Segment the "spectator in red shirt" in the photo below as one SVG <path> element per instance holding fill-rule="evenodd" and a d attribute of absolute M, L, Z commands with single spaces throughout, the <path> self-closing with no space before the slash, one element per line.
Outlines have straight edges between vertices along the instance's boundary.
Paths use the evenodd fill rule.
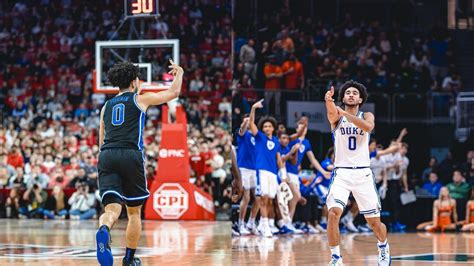
<path fill-rule="evenodd" d="M 24 162 L 23 157 L 20 152 L 18 148 L 19 147 L 14 146 L 11 151 L 7 158 L 7 163 L 15 168 L 19 167 L 23 168 L 24 166 Z"/>
<path fill-rule="evenodd" d="M 197 147 L 193 146 L 191 149 L 190 162 L 191 169 L 193 170 L 197 179 L 202 178 L 200 177 L 204 176 L 204 169 L 205 163 L 201 156 Z"/>
<path fill-rule="evenodd" d="M 202 162 L 203 160 L 204 166 L 204 171 L 203 171 L 206 178 L 206 183 L 210 184 L 212 176 L 211 177 L 212 171 L 212 164 L 211 166 L 213 154 L 212 153 L 209 149 L 209 147 L 207 143 L 203 143 L 202 145 L 201 143 L 201 149 L 200 154 Z"/>

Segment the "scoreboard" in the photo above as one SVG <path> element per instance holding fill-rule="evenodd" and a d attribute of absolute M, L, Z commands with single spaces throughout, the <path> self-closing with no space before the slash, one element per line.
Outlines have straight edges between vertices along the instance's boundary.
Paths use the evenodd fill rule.
<path fill-rule="evenodd" d="M 154 17 L 159 15 L 159 0 L 124 0 L 125 10 L 125 16 L 126 18 L 135 17 L 145 17 L 150 16 Z"/>

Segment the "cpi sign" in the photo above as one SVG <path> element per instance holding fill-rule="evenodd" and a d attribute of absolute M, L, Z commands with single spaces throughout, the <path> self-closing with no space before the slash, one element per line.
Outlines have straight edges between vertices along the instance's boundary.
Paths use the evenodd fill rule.
<path fill-rule="evenodd" d="M 165 183 L 160 186 L 154 193 L 153 198 L 153 207 L 154 209 L 162 219 L 178 219 L 188 210 L 189 204 L 189 198 L 188 194 L 184 188 L 180 184 L 176 183 Z"/>

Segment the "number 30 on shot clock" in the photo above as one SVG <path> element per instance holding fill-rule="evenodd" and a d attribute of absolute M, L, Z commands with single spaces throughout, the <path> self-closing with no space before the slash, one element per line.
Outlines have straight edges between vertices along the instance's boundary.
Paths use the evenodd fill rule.
<path fill-rule="evenodd" d="M 159 14 L 159 0 L 124 0 L 125 8 L 125 16 L 128 17 L 135 17 L 154 16 L 158 16 Z"/>

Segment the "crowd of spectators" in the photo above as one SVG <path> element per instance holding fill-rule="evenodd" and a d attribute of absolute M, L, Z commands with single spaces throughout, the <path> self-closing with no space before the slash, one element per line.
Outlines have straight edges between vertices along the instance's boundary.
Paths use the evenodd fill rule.
<path fill-rule="evenodd" d="M 465 211 L 467 202 L 470 199 L 471 191 L 474 187 L 474 151 L 472 150 L 466 153 L 466 159 L 463 161 L 454 160 L 452 154 L 448 153 L 446 157 L 440 162 L 434 157 L 430 158 L 427 166 L 423 171 L 420 178 L 421 188 L 425 190 L 433 197 L 436 199 L 439 195 L 441 187 L 446 186 L 448 189 L 450 197 L 456 201 L 456 206 L 459 220 L 463 220 L 465 217 Z"/>
<path fill-rule="evenodd" d="M 100 1 L 92 5 L 66 0 L 56 1 L 44 0 L 39 1 L 18 1 L 0 4 L 0 56 L 3 60 L 0 66 L 0 104 L 2 109 L 0 131 L 0 189 L 9 189 L 10 194 L 0 198 L 2 215 L 12 217 L 23 217 L 87 219 L 95 217 L 100 209 L 97 194 L 97 169 L 99 110 L 109 96 L 92 92 L 93 53 L 95 40 L 108 40 L 116 30 L 123 13 L 123 1 Z M 164 1 L 160 2 L 161 19 L 146 20 L 144 38 L 180 38 L 180 65 L 186 70 L 180 103 L 187 108 L 189 127 L 188 131 L 192 170 L 191 180 L 215 196 L 216 206 L 229 205 L 230 195 L 223 197 L 228 193 L 230 176 L 229 135 L 231 106 L 227 89 L 230 82 L 230 4 L 225 1 Z M 145 149 L 147 153 L 147 179 L 153 179 L 156 169 L 160 139 L 161 108 L 155 106 L 147 111 L 147 124 L 145 130 Z M 124 39 L 129 28 L 125 27 L 115 35 L 114 39 Z M 197 153 L 203 163 L 196 163 Z"/>
<path fill-rule="evenodd" d="M 282 98 L 291 100 L 301 99 L 303 91 L 312 89 L 311 84 L 324 84 L 319 86 L 327 86 L 329 81 L 337 87 L 348 79 L 353 79 L 366 85 L 370 92 L 412 92 L 423 93 L 429 91 L 456 93 L 462 89 L 462 83 L 454 63 L 454 45 L 452 37 L 445 27 L 436 26 L 429 30 L 409 30 L 394 23 L 390 25 L 382 25 L 378 20 L 356 21 L 348 14 L 337 24 L 329 24 L 315 18 L 292 14 L 291 9 L 285 7 L 280 12 L 259 16 L 260 32 L 236 32 L 234 47 L 235 59 L 233 78 L 233 88 L 244 90 L 237 94 L 235 102 L 240 106 L 245 105 L 242 101 L 253 101 L 257 95 L 254 89 L 264 89 L 264 93 L 260 93 L 259 97 L 264 97 L 268 109 L 272 98 L 279 107 Z M 278 115 L 281 110 L 276 108 L 272 113 Z"/>

